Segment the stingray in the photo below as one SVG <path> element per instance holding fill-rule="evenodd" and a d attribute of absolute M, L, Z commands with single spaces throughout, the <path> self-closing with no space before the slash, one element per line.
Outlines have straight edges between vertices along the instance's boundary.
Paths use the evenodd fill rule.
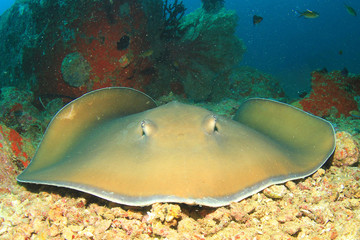
<path fill-rule="evenodd" d="M 158 107 L 150 97 L 136 90 L 128 88 L 103 88 L 86 94 L 63 107 L 53 118 L 48 127 L 34 157 L 29 165 L 17 178 L 19 182 L 51 185 L 69 188 L 89 193 L 116 203 L 135 206 L 143 206 L 158 202 L 172 202 L 210 206 L 214 207 L 223 206 L 243 199 L 258 192 L 271 185 L 305 177 L 317 171 L 332 154 L 335 147 L 334 129 L 329 122 L 286 104 L 272 100 L 258 98 L 247 100 L 240 106 L 234 118 L 230 119 L 215 114 L 203 108 L 178 102 L 171 102 Z"/>

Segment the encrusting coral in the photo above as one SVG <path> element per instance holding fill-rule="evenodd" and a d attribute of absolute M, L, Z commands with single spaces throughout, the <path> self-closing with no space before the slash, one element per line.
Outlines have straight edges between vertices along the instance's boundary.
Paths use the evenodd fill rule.
<path fill-rule="evenodd" d="M 354 97 L 360 94 L 359 81 L 359 75 L 344 75 L 339 71 L 334 71 L 330 72 L 324 71 L 313 71 L 311 80 L 312 90 L 305 98 L 299 101 L 300 106 L 302 109 L 318 116 L 325 117 L 331 115 L 336 115 L 336 117 L 340 117 L 340 115 L 349 116 L 351 115 L 351 111 L 357 110 L 357 103 Z"/>

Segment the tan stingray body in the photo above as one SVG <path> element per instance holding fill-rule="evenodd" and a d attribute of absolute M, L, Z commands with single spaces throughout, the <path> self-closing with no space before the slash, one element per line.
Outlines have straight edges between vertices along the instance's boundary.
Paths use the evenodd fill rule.
<path fill-rule="evenodd" d="M 108 88 L 86 95 L 71 103 L 58 113 L 50 125 L 39 148 L 30 165 L 18 178 L 18 181 L 62 186 L 84 191 L 115 202 L 133 205 L 146 205 L 155 202 L 181 202 L 213 206 L 225 205 L 244 198 L 272 184 L 306 176 L 317 170 L 334 151 L 334 131 L 330 123 L 285 104 L 269 100 L 255 99 L 245 102 L 240 108 L 234 120 L 216 116 L 211 112 L 202 108 L 177 102 L 172 102 L 157 108 L 150 97 L 131 89 L 123 88 Z"/>

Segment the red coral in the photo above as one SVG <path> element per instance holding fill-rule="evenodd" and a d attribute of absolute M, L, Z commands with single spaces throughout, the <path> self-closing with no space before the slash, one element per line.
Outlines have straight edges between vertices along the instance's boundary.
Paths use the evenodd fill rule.
<path fill-rule="evenodd" d="M 22 138 L 19 133 L 12 129 L 10 129 L 9 133 L 8 138 L 11 143 L 11 147 L 15 155 L 18 156 L 21 154 L 21 149 L 20 151 L 22 144 Z"/>
<path fill-rule="evenodd" d="M 24 141 L 23 137 L 17 132 L 13 129 L 5 127 L 2 126 L 4 125 L 0 125 L 0 137 L 1 135 L 0 144 L 0 148 L 4 148 L 4 145 L 9 146 L 12 153 L 16 159 L 20 161 L 25 168 L 27 167 L 30 162 L 29 156 L 28 155 L 24 149 L 24 145 L 23 141 Z"/>
<path fill-rule="evenodd" d="M 147 73 L 147 70 L 153 66 L 149 59 L 140 54 L 148 50 L 149 46 L 146 36 L 146 18 L 141 7 L 136 1 L 114 1 L 110 9 L 106 9 L 102 3 L 94 3 L 91 9 L 84 10 L 84 16 L 79 17 L 65 26 L 68 30 L 73 32 L 75 38 L 71 40 L 65 40 L 61 37 L 53 43 L 48 43 L 53 47 L 44 49 L 45 55 L 41 56 L 41 61 L 38 65 L 39 68 L 37 72 L 40 86 L 35 94 L 40 95 L 48 95 L 50 94 L 77 97 L 89 91 L 104 87 L 117 86 L 131 87 L 140 90 L 151 81 L 152 75 Z M 67 84 L 63 79 L 61 71 L 62 60 L 69 54 L 77 52 L 83 56 L 90 65 L 90 78 L 88 82 L 80 87 L 73 87 Z M 118 49 L 117 44 L 124 35 L 129 36 L 130 42 L 128 47 L 123 49 Z M 126 5 L 129 12 L 120 9 Z M 59 32 L 61 36 L 65 33 Z M 55 26 L 59 28 L 62 26 Z"/>
<path fill-rule="evenodd" d="M 306 111 L 319 116 L 326 116 L 331 114 L 335 107 L 337 118 L 342 114 L 349 117 L 351 111 L 357 109 L 357 103 L 354 99 L 354 95 L 359 94 L 349 85 L 353 78 L 341 75 L 340 71 L 335 71 L 328 73 L 323 73 L 315 71 L 312 74 L 312 90 L 309 96 L 305 98 L 299 102 L 305 111 Z"/>
<path fill-rule="evenodd" d="M 13 105 L 9 111 L 11 114 L 11 112 L 15 112 L 22 111 L 23 110 L 23 106 L 19 103 L 15 103 L 17 104 Z"/>

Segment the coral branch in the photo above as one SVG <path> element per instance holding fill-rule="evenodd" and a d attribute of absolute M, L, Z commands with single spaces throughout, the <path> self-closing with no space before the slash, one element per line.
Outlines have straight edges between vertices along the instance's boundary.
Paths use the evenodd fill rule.
<path fill-rule="evenodd" d="M 178 0 L 175 0 L 173 4 L 169 3 L 168 4 L 168 0 L 165 0 L 163 7 L 163 17 L 165 21 L 164 22 L 163 30 L 161 36 L 162 38 L 173 39 L 179 37 L 179 27 L 181 18 L 184 16 L 186 9 L 182 1 L 178 2 Z"/>

